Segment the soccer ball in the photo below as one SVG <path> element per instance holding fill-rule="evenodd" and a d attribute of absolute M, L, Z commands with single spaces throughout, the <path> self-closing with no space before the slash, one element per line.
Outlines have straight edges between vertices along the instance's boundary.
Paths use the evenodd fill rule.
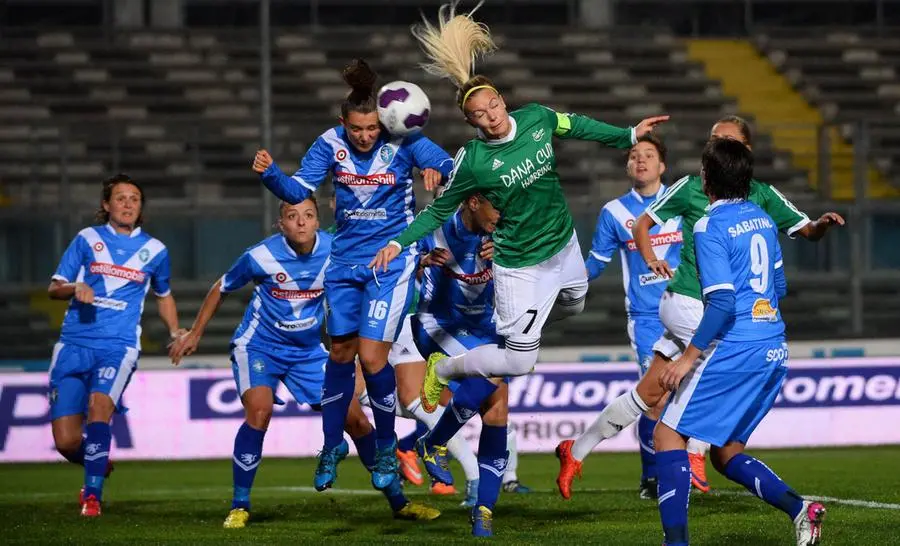
<path fill-rule="evenodd" d="M 415 133 L 422 130 L 428 122 L 430 111 L 430 101 L 428 97 L 420 87 L 412 83 L 404 81 L 393 81 L 381 87 L 377 95 L 377 110 L 380 121 L 392 135 L 403 136 Z"/>

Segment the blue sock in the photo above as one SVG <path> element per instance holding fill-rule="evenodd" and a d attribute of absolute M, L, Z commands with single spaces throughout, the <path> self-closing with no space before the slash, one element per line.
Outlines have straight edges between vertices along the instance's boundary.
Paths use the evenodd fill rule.
<path fill-rule="evenodd" d="M 367 470 L 371 471 L 375 462 L 375 453 L 376 449 L 375 442 L 375 434 L 373 430 L 368 434 L 361 437 L 352 439 L 358 453 L 360 460 Z"/>
<path fill-rule="evenodd" d="M 379 372 L 372 374 L 364 373 L 366 384 L 374 420 L 376 440 L 376 446 L 386 446 L 395 441 L 395 431 L 394 433 L 396 402 L 396 378 L 393 368 L 386 364 Z"/>
<path fill-rule="evenodd" d="M 426 438 L 431 445 L 445 445 L 462 427 L 470 419 L 477 414 L 483 402 L 496 390 L 497 386 L 482 377 L 470 377 L 460 381 L 458 387 L 453 396 L 448 410 L 443 413 L 438 422 Z"/>
<path fill-rule="evenodd" d="M 506 448 L 507 438 L 507 426 L 496 426 L 483 424 L 480 436 L 477 459 L 479 466 L 479 477 L 477 505 L 493 510 L 500 492 L 502 482 L 502 478 L 507 466 L 509 453 Z"/>
<path fill-rule="evenodd" d="M 772 506 L 783 511 L 793 520 L 801 512 L 803 505 L 803 499 L 785 483 L 770 469 L 760 461 L 743 453 L 735 456 L 729 461 L 725 468 L 725 476 L 731 480 L 742 485 L 748 490 Z"/>
<path fill-rule="evenodd" d="M 657 421 L 650 418 L 642 414 L 638 422 L 638 434 L 640 445 L 640 450 L 642 470 L 642 480 L 650 479 L 657 477 L 655 450 L 653 442 L 653 434 Z"/>
<path fill-rule="evenodd" d="M 232 508 L 243 508 L 249 511 L 250 507 L 250 492 L 257 469 L 260 463 L 264 438 L 266 431 L 252 428 L 244 421 L 235 436 L 233 456 L 233 495 Z"/>
<path fill-rule="evenodd" d="M 396 476 L 392 483 L 387 488 L 382 491 L 389 503 L 392 511 L 396 512 L 403 508 L 410 501 L 404 496 L 402 486 L 402 481 L 400 477 Z"/>
<path fill-rule="evenodd" d="M 111 431 L 109 423 L 99 422 L 91 422 L 86 427 L 86 436 L 82 443 L 84 452 L 85 486 L 85 498 L 93 494 L 98 500 L 102 500 L 102 491 L 104 479 L 108 463 L 111 440 Z"/>
<path fill-rule="evenodd" d="M 82 440 L 76 452 L 72 453 L 60 453 L 70 462 L 79 465 L 84 466 L 85 462 L 85 444 L 86 444 L 83 437 Z"/>
<path fill-rule="evenodd" d="M 688 506 L 690 490 L 690 466 L 687 451 L 682 449 L 659 452 L 655 453 L 658 477 L 658 506 L 664 532 L 666 546 L 688 546 Z"/>
<path fill-rule="evenodd" d="M 322 394 L 322 421 L 324 440 L 323 450 L 329 450 L 335 448 L 343 441 L 344 425 L 355 390 L 355 362 L 343 363 L 338 363 L 329 358 L 326 363 L 324 384 Z"/>
<path fill-rule="evenodd" d="M 417 421 L 415 430 L 398 440 L 398 449 L 402 451 L 410 451 L 414 449 L 414 445 L 417 439 L 428 432 L 428 427 L 424 423 Z"/>

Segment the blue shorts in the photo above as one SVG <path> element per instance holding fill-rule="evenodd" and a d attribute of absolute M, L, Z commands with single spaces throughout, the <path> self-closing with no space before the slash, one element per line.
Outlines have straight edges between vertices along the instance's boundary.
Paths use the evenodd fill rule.
<path fill-rule="evenodd" d="M 51 420 L 70 415 L 86 414 L 88 407 L 90 393 L 99 392 L 111 397 L 119 414 L 127 411 L 121 403 L 121 398 L 137 366 L 140 353 L 136 348 L 119 345 L 110 345 L 103 348 L 89 348 L 68 343 L 59 342 L 54 347 L 49 371 L 50 389 Z"/>
<path fill-rule="evenodd" d="M 249 389 L 262 386 L 271 388 L 275 393 L 279 382 L 283 383 L 297 402 L 315 405 L 320 404 L 325 375 L 325 366 L 328 356 L 327 350 L 321 345 L 312 348 L 241 346 L 232 345 L 231 350 L 232 368 L 238 391 L 241 396 Z M 285 403 L 275 397 L 276 405 Z"/>
<path fill-rule="evenodd" d="M 327 304 L 326 324 L 329 336 L 341 336 L 355 333 L 368 339 L 392 342 L 399 336 L 403 319 L 413 300 L 415 273 L 419 259 L 418 255 L 406 251 L 389 263 L 388 271 L 375 272 L 365 264 L 349 266 L 331 261 L 325 272 L 324 285 Z"/>
<path fill-rule="evenodd" d="M 647 372 L 653 357 L 653 346 L 662 335 L 665 329 L 661 321 L 658 316 L 639 316 L 632 318 L 628 318 L 627 329 L 632 348 L 636 354 L 637 362 L 639 366 L 639 373 L 641 377 Z"/>
<path fill-rule="evenodd" d="M 736 343 L 720 341 L 705 360 L 691 373 L 687 375 L 679 388 L 669 401 L 661 417 L 662 422 L 683 435 L 705 441 L 719 447 L 733 441 L 746 444 L 754 430 L 772 407 L 780 391 L 787 372 L 787 344 L 781 341 Z"/>
<path fill-rule="evenodd" d="M 501 344 L 502 338 L 495 333 L 489 334 L 475 330 L 455 329 L 448 329 L 440 325 L 431 315 L 412 315 L 411 320 L 414 339 L 420 353 L 427 359 L 430 354 L 437 352 L 453 357 L 480 346 L 491 344 Z M 451 380 L 448 385 L 450 391 L 454 393 L 460 384 L 456 381 Z M 509 383 L 508 377 L 503 381 Z"/>
<path fill-rule="evenodd" d="M 494 344 L 501 344 L 502 338 L 496 334 L 456 328 L 448 329 L 440 324 L 430 315 L 413 315 L 411 319 L 414 341 L 421 355 L 427 359 L 430 354 L 438 352 L 451 356 L 456 356 L 483 345 Z"/>

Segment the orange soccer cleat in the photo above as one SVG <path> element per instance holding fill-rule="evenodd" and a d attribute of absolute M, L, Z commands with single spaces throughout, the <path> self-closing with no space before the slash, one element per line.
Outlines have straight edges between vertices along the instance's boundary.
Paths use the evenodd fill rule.
<path fill-rule="evenodd" d="M 575 476 L 582 477 L 582 463 L 573 458 L 571 451 L 574 440 L 565 440 L 558 445 L 555 451 L 556 455 L 560 462 L 560 470 L 556 481 L 561 495 L 565 499 L 571 499 L 571 486 Z"/>
<path fill-rule="evenodd" d="M 81 516 L 86 517 L 99 517 L 101 514 L 101 502 L 93 495 L 89 495 L 84 501 L 81 506 Z"/>
<path fill-rule="evenodd" d="M 694 488 L 703 493 L 707 493 L 710 489 L 705 472 L 706 460 L 705 454 L 697 453 L 689 453 L 688 456 L 691 469 L 691 483 Z"/>
<path fill-rule="evenodd" d="M 449 485 L 438 481 L 433 481 L 430 490 L 432 494 L 439 495 L 453 495 L 457 493 L 456 489 L 453 485 Z"/>
<path fill-rule="evenodd" d="M 423 485 L 423 478 L 420 470 L 418 466 L 418 458 L 415 451 L 402 451 L 398 449 L 396 453 L 400 465 L 400 469 L 403 476 L 407 481 L 417 486 Z"/>

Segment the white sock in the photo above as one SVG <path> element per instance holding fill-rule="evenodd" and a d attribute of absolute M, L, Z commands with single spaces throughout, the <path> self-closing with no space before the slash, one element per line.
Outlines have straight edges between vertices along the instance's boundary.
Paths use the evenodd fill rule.
<path fill-rule="evenodd" d="M 502 483 L 507 483 L 515 481 L 518 481 L 516 470 L 518 465 L 517 442 L 517 436 L 515 428 L 508 423 L 507 442 L 507 449 L 509 453 L 507 463 L 507 468 L 502 479 Z"/>
<path fill-rule="evenodd" d="M 482 345 L 462 354 L 444 359 L 437 364 L 436 371 L 441 379 L 456 379 L 469 376 L 481 376 L 488 377 L 504 375 L 505 365 L 505 350 L 497 345 Z"/>
<path fill-rule="evenodd" d="M 479 472 L 477 459 L 471 447 L 465 440 L 463 435 L 460 430 L 446 445 L 451 454 L 458 460 L 464 471 L 467 481 L 478 479 Z M 433 413 L 426 413 L 421 406 L 421 402 L 417 399 L 410 403 L 406 408 L 406 410 L 430 429 L 434 428 L 446 408 L 440 405 Z"/>
<path fill-rule="evenodd" d="M 621 395 L 603 409 L 598 417 L 582 435 L 575 440 L 572 449 L 572 455 L 576 460 L 581 461 L 601 442 L 616 435 L 623 429 L 638 419 L 642 413 L 649 409 L 638 395 L 635 389 Z"/>
<path fill-rule="evenodd" d="M 686 449 L 689 454 L 698 454 L 705 455 L 708 451 L 710 447 L 709 443 L 691 438 L 687 443 Z"/>
<path fill-rule="evenodd" d="M 502 348 L 497 345 L 485 345 L 477 347 L 460 355 L 446 358 L 440 361 L 436 367 L 437 375 L 444 380 L 448 380 L 474 376 L 489 377 L 519 376 L 531 373 L 537 360 L 539 340 L 533 342 L 533 350 L 514 350 L 508 347 Z"/>

